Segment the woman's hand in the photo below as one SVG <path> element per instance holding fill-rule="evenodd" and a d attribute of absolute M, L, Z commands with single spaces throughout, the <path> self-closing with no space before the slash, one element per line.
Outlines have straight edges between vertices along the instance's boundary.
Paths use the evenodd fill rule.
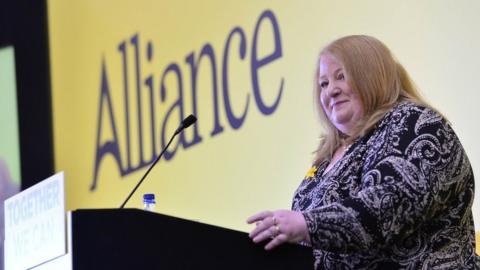
<path fill-rule="evenodd" d="M 266 250 L 270 250 L 279 245 L 285 242 L 296 243 L 303 241 L 310 242 L 309 234 L 303 214 L 300 212 L 285 210 L 278 210 L 276 211 L 266 211 L 255 214 L 246 220 L 248 224 L 256 223 L 256 228 L 250 232 L 249 237 L 256 243 L 271 239 L 265 247 Z"/>

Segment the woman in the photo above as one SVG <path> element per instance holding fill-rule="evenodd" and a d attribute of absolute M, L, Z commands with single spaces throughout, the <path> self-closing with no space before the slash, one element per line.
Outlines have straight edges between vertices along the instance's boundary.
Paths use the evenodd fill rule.
<path fill-rule="evenodd" d="M 258 224 L 249 236 L 257 243 L 267 240 L 266 250 L 285 242 L 310 244 L 314 248 L 315 268 L 323 269 L 475 269 L 475 263 L 480 264 L 475 254 L 474 228 L 471 208 L 474 196 L 474 177 L 469 161 L 457 137 L 447 121 L 420 97 L 403 67 L 395 60 L 387 47 L 375 38 L 367 36 L 347 36 L 333 42 L 321 51 L 315 79 L 315 97 L 320 117 L 326 128 L 317 151 L 314 165 L 300 185 L 294 196 L 292 210 L 266 211 L 250 217 L 246 222 Z"/>

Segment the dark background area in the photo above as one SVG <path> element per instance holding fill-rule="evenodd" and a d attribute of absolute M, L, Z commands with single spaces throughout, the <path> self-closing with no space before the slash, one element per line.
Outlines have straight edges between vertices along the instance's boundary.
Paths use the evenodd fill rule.
<path fill-rule="evenodd" d="M 46 0 L 0 0 L 0 47 L 13 46 L 15 51 L 18 117 L 19 123 L 21 170 L 21 186 L 22 190 L 50 176 L 54 173 L 51 101 L 48 42 L 47 7 Z"/>

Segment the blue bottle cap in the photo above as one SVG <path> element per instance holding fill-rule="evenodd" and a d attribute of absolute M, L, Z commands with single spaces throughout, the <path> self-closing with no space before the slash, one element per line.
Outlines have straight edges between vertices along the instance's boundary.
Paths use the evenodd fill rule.
<path fill-rule="evenodd" d="M 143 197 L 144 200 L 153 201 L 155 200 L 155 194 L 144 194 Z"/>

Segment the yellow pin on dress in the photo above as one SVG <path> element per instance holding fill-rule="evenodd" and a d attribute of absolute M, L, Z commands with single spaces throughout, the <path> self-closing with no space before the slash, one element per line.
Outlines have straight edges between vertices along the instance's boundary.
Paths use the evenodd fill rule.
<path fill-rule="evenodd" d="M 308 171 L 306 175 L 305 174 L 305 179 L 313 178 L 315 175 L 317 171 L 317 167 L 316 166 L 312 166 Z"/>

